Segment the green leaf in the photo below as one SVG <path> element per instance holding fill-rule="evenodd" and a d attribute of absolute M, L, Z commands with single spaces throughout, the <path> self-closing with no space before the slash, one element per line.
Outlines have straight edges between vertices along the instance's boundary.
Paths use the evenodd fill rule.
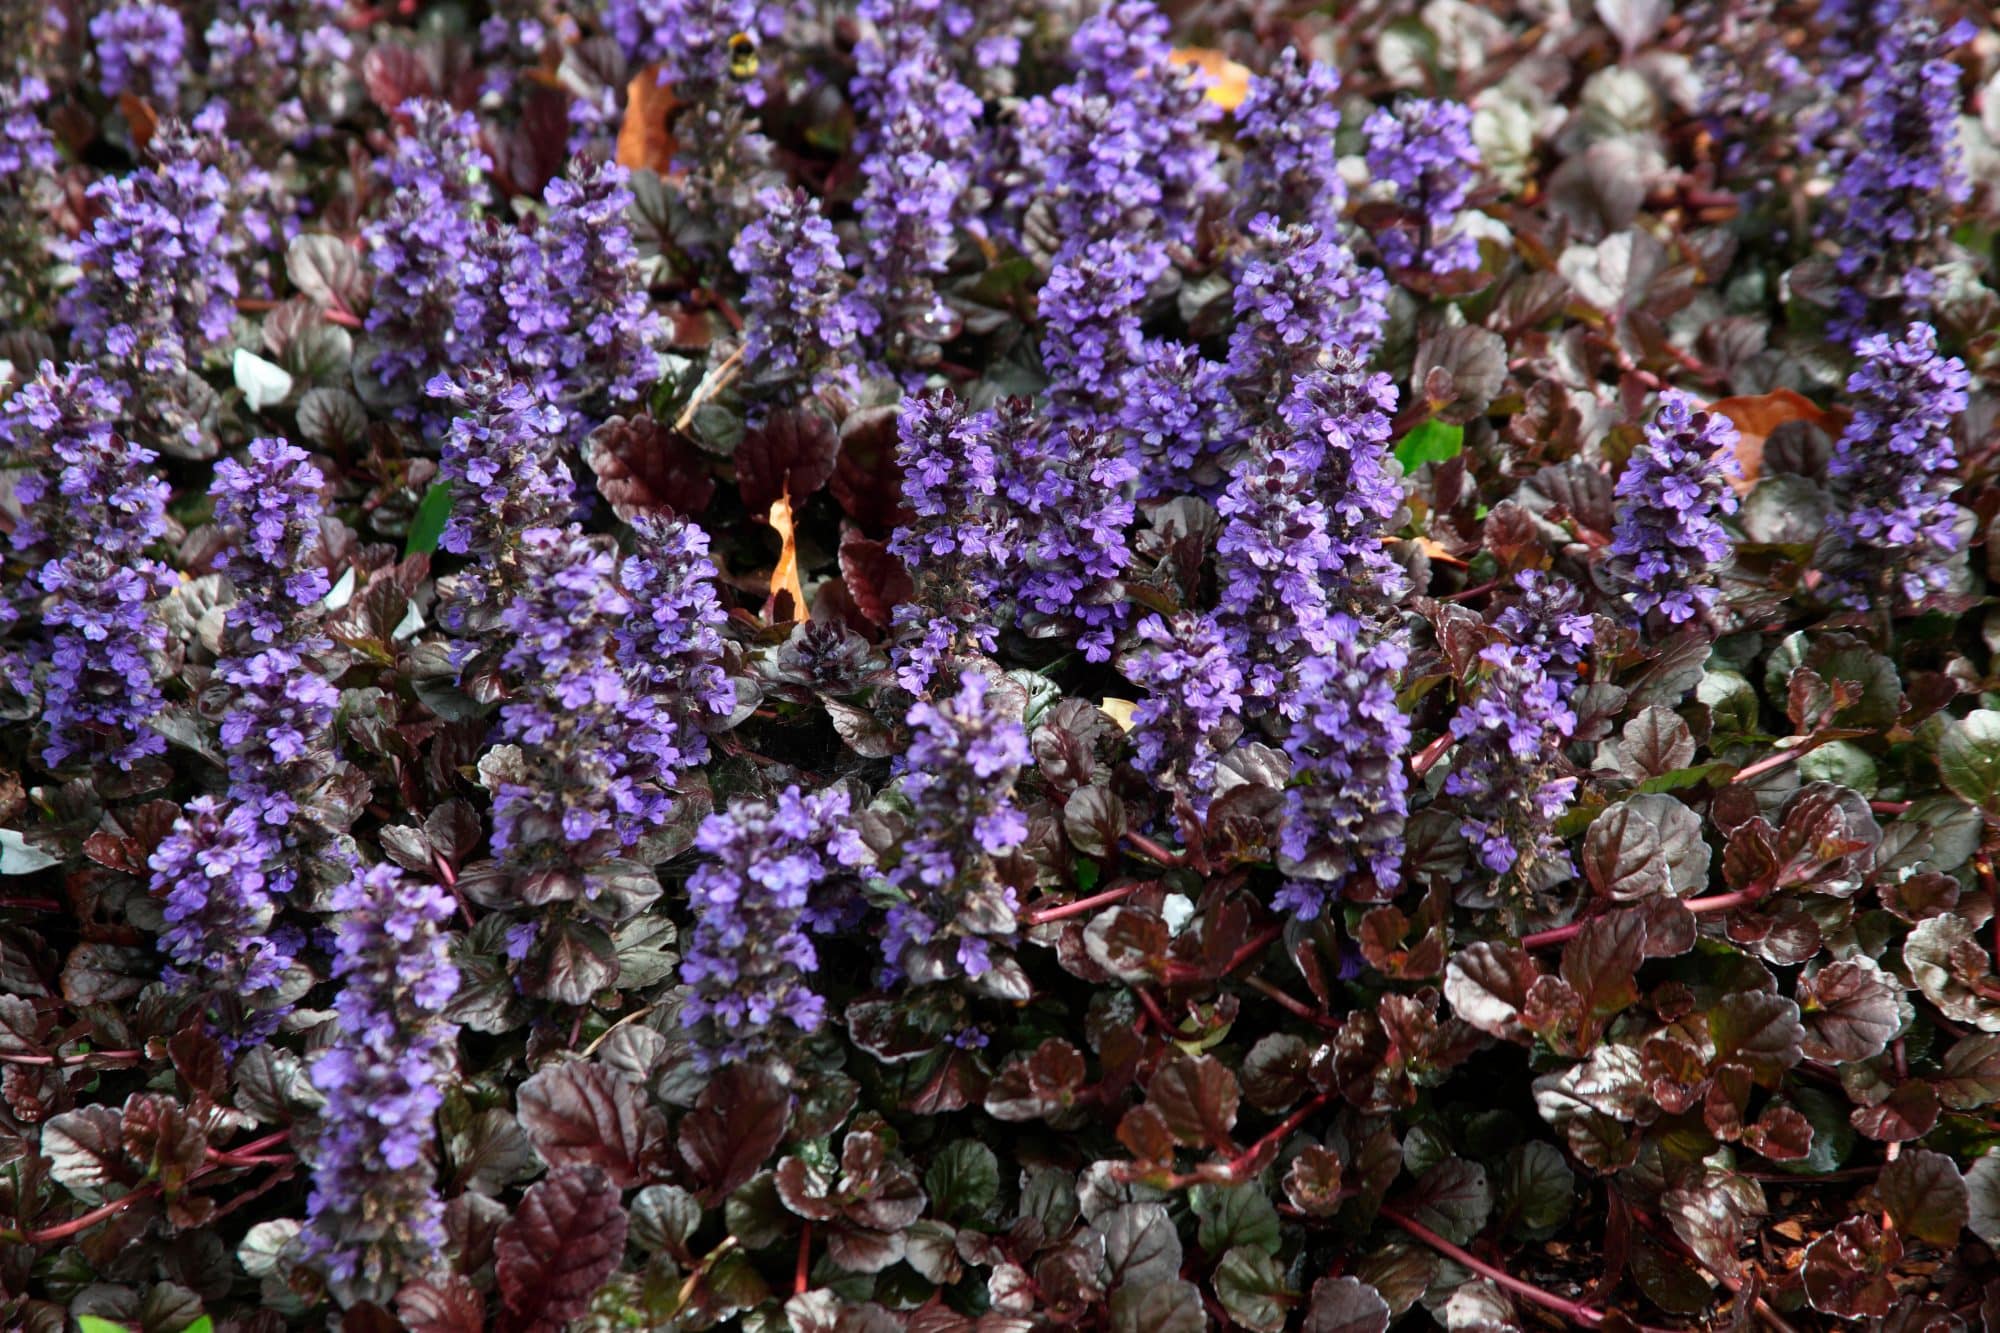
<path fill-rule="evenodd" d="M 203 1315 L 185 1328 L 181 1333 L 214 1333 L 214 1324 L 212 1318 L 207 1315 Z"/>
<path fill-rule="evenodd" d="M 1395 455 L 1405 471 L 1412 471 L 1424 463 L 1445 461 L 1458 455 L 1463 449 L 1464 427 L 1433 420 L 1424 421 L 1396 444 Z"/>
<path fill-rule="evenodd" d="M 924 1176 L 926 1189 L 941 1215 L 956 1220 L 977 1220 L 989 1215 L 998 1197 L 1000 1178 L 997 1157 L 989 1147 L 975 1140 L 961 1139 L 949 1144 L 930 1165 Z"/>
<path fill-rule="evenodd" d="M 1281 1243 L 1280 1223 L 1275 1208 L 1260 1185 L 1240 1184 L 1222 1188 L 1198 1186 L 1192 1191 L 1192 1207 L 1199 1221 L 1197 1241 L 1208 1254 L 1218 1254 L 1235 1247 L 1244 1246 L 1275 1255 Z"/>
<path fill-rule="evenodd" d="M 417 554 L 428 554 L 435 551 L 451 510 L 451 492 L 447 483 L 437 482 L 431 485 L 420 502 L 411 525 L 406 542 L 405 558 Z"/>
<path fill-rule="evenodd" d="M 2000 810 L 2000 711 L 1982 709 L 1973 712 L 1947 729 L 1938 746 L 1937 763 L 1945 784 L 1957 795 L 1990 811 Z"/>
<path fill-rule="evenodd" d="M 93 1315 L 80 1314 L 76 1316 L 81 1333 L 132 1333 L 128 1326 Z"/>
<path fill-rule="evenodd" d="M 1256 1333 L 1280 1333 L 1286 1322 L 1286 1308 L 1291 1296 L 1282 1273 L 1272 1257 L 1261 1250 L 1239 1246 L 1225 1254 L 1213 1277 L 1214 1289 L 1222 1305 L 1234 1322 Z"/>

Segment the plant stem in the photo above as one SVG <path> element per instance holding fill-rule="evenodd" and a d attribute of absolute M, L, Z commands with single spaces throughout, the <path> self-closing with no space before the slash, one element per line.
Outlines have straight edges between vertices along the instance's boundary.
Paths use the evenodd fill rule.
<path fill-rule="evenodd" d="M 1146 836 L 1135 832 L 1128 832 L 1124 837 L 1138 852 L 1162 865 L 1172 868 L 1184 867 L 1187 862 L 1187 853 L 1170 851 L 1157 842 Z"/>
<path fill-rule="evenodd" d="M 1020 919 L 1023 925 L 1034 926 L 1085 914 L 1099 907 L 1118 902 L 1145 887 L 1153 881 L 1136 881 L 1122 887 L 1108 890 L 1058 906 L 1025 913 Z"/>
<path fill-rule="evenodd" d="M 0 1063 L 11 1063 L 20 1065 L 68 1068 L 105 1068 L 138 1062 L 144 1058 L 144 1052 L 139 1050 L 107 1050 L 83 1053 L 72 1057 L 10 1053 L 0 1053 Z"/>
<path fill-rule="evenodd" d="M 1385 1207 L 1380 1210 L 1380 1216 L 1440 1253 L 1513 1293 L 1588 1327 L 1595 1327 L 1604 1321 L 1603 1312 L 1557 1295 L 1507 1273 L 1484 1261 L 1406 1216 Z"/>
<path fill-rule="evenodd" d="M 1318 1095 L 1249 1147 L 1231 1159 L 1228 1169 L 1232 1179 L 1241 1182 L 1262 1168 L 1260 1157 L 1268 1151 L 1274 1155 L 1288 1137 L 1313 1115 L 1324 1109 L 1333 1100 L 1333 1094 L 1329 1092 Z"/>
<path fill-rule="evenodd" d="M 1236 951 L 1224 965 L 1221 971 L 1214 979 L 1220 979 L 1257 956 L 1282 934 L 1282 925 L 1273 924 L 1258 933 Z M 1170 984 L 1184 981 L 1210 979 L 1201 969 L 1192 964 L 1169 964 L 1164 979 Z"/>
<path fill-rule="evenodd" d="M 813 1227 L 811 1220 L 805 1220 L 801 1233 L 797 1253 L 794 1280 L 794 1295 L 804 1295 L 809 1289 L 810 1253 Z"/>
<path fill-rule="evenodd" d="M 1813 746 L 1807 745 L 1778 752 L 1738 770 L 1729 780 L 1732 784 L 1745 782 L 1794 762 Z"/>
<path fill-rule="evenodd" d="M 1768 894 L 1773 886 L 1760 881 L 1742 890 L 1706 897 L 1683 900 L 1683 905 L 1691 914 L 1699 915 L 1725 911 L 1755 903 Z M 1565 942 L 1580 933 L 1588 923 L 1588 919 L 1521 937 L 1519 941 L 1522 948 L 1532 949 Z"/>
<path fill-rule="evenodd" d="M 1436 764 L 1456 738 L 1448 731 L 1435 738 L 1411 760 L 1411 768 L 1414 775 L 1421 778 Z"/>
<path fill-rule="evenodd" d="M 1317 1011 L 1261 977 L 1253 976 L 1244 979 L 1244 984 L 1265 996 L 1299 1018 L 1324 1028 L 1336 1029 L 1343 1025 L 1340 1021 Z"/>

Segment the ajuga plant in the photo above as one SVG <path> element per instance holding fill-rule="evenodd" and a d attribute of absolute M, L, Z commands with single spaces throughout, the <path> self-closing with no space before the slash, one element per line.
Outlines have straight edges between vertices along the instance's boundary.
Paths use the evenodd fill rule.
<path fill-rule="evenodd" d="M 2000 40 L 1969 10 L 1905 0 L 1705 4 L 1162 5 L 1144 0 L 477 0 L 461 5 L 0 3 L 0 1325 L 10 1329 L 802 1330 L 808 1333 L 1383 1333 L 1395 1329 L 1991 1329 L 2000 1310 L 2000 640 L 1986 614 L 1999 570 Z"/>

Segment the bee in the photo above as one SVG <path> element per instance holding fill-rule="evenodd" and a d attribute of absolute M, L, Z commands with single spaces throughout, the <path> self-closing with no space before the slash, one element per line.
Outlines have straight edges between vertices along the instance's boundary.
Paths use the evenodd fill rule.
<path fill-rule="evenodd" d="M 729 71 L 732 78 L 738 81 L 748 81 L 758 74 L 759 64 L 755 39 L 749 33 L 737 32 L 728 39 Z"/>

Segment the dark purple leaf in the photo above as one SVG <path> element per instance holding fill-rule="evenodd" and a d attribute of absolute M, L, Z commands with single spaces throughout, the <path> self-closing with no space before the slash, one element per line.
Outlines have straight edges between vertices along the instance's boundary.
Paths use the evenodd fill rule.
<path fill-rule="evenodd" d="M 554 1169 L 547 1178 L 530 1188 L 511 1219 L 499 1231 L 495 1242 L 496 1280 L 507 1315 L 506 1327 L 528 1333 L 552 1333 L 585 1312 L 591 1298 L 622 1259 L 629 1222 L 616 1189 L 600 1169 L 567 1166 Z"/>

